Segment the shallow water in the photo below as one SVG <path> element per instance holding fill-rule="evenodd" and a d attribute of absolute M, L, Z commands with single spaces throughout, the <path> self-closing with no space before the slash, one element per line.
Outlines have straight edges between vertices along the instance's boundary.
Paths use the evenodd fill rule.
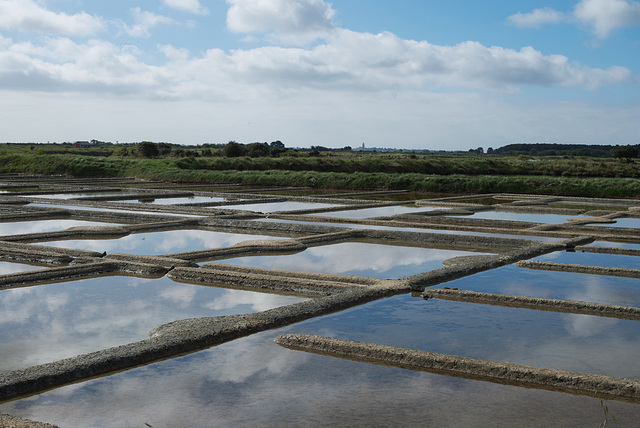
<path fill-rule="evenodd" d="M 252 221 L 267 222 L 275 222 L 295 224 L 321 225 L 326 226 L 360 229 L 385 230 L 396 231 L 405 231 L 422 233 L 451 234 L 467 236 L 481 236 L 503 238 L 524 239 L 540 241 L 559 241 L 563 238 L 555 238 L 524 235 L 512 235 L 489 233 L 435 229 L 420 228 L 400 227 L 372 225 L 345 223 L 321 222 L 314 222 L 272 219 L 260 218 Z"/>
<path fill-rule="evenodd" d="M 263 268 L 308 272 L 362 276 L 384 279 L 394 279 L 442 268 L 442 262 L 453 257 L 471 255 L 480 255 L 485 253 L 398 246 L 353 242 L 335 244 L 313 247 L 299 253 L 288 255 L 256 256 L 240 257 L 222 260 L 222 263 Z"/>
<path fill-rule="evenodd" d="M 408 343 L 451 340 L 455 349 L 465 340 L 450 330 L 457 324 L 470 325 L 479 317 L 491 342 L 496 337 L 493 322 L 497 328 L 507 327 L 512 334 L 519 330 L 490 317 L 486 321 L 479 315 L 469 322 L 464 321 L 464 311 L 456 310 L 449 317 L 439 309 L 435 314 L 436 325 L 430 325 L 431 302 L 400 296 L 301 324 L 261 333 L 195 353 L 104 377 L 64 387 L 25 399 L 0 405 L 0 411 L 64 426 L 102 427 L 160 426 L 165 427 L 200 426 L 241 426 L 286 427 L 313 426 L 339 426 L 386 427 L 400 424 L 404 426 L 475 427 L 531 427 L 552 426 L 573 427 L 596 426 L 605 419 L 598 398 L 510 386 L 352 361 L 286 349 L 272 342 L 278 334 L 302 332 L 378 341 L 378 334 L 384 342 Z M 616 417 L 618 426 L 633 426 L 640 418 L 640 405 L 606 400 L 610 414 Z M 513 335 L 510 347 L 525 353 L 533 351 L 525 339 Z M 464 336 L 474 343 L 481 342 L 468 332 Z M 562 354 L 566 347 L 561 344 L 558 349 L 548 351 Z M 508 320 L 520 324 L 519 316 Z M 452 306 L 440 301 L 445 309 Z"/>
<path fill-rule="evenodd" d="M 640 249 L 640 244 L 627 243 L 623 243 L 604 241 L 596 241 L 593 243 L 589 244 L 589 246 L 608 247 L 617 248 Z"/>
<path fill-rule="evenodd" d="M 623 268 L 632 268 L 636 269 L 640 268 L 640 256 L 594 253 L 576 251 L 574 252 L 562 251 L 547 254 L 533 259 L 533 260 L 550 261 L 560 263 L 564 263 L 586 265 L 610 267 Z"/>
<path fill-rule="evenodd" d="M 104 208 L 85 206 L 68 205 L 54 204 L 43 204 L 33 203 L 28 205 L 33 207 L 52 208 L 71 210 L 102 211 L 100 212 L 116 212 L 134 214 L 138 213 L 148 215 L 166 216 L 187 217 L 203 217 L 199 215 L 181 214 L 152 211 L 148 212 L 146 211 L 130 210 L 118 209 Z"/>
<path fill-rule="evenodd" d="M 509 265 L 438 285 L 436 288 L 443 286 L 481 292 L 534 297 L 580 301 L 588 302 L 640 307 L 640 279 L 554 271 L 547 271 L 532 269 L 520 268 L 514 265 Z"/>
<path fill-rule="evenodd" d="M 0 222 L 0 236 L 21 234 L 38 233 L 64 230 L 73 227 L 88 226 L 86 227 L 103 226 L 116 226 L 120 224 L 116 223 L 112 223 L 87 221 L 67 219 L 52 219 L 50 220 L 40 220 L 13 222 L 8 223 Z"/>
<path fill-rule="evenodd" d="M 384 207 L 379 207 L 359 209 L 311 214 L 312 215 L 340 218 L 362 219 L 364 218 L 383 217 L 392 216 L 398 214 L 415 213 L 431 211 L 439 208 L 436 207 L 427 207 L 405 206 L 386 206 Z"/>
<path fill-rule="evenodd" d="M 636 218 L 617 218 L 619 219 L 614 219 L 616 222 L 612 224 L 590 224 L 590 226 L 608 227 L 612 227 L 633 228 L 640 229 L 640 219 Z"/>
<path fill-rule="evenodd" d="M 127 196 L 133 193 L 111 192 L 79 192 L 77 193 L 71 193 L 49 194 L 29 195 L 28 197 L 38 198 L 61 199 L 67 199 L 89 197 L 116 196 Z"/>
<path fill-rule="evenodd" d="M 465 218 L 499 220 L 514 221 L 529 222 L 549 224 L 555 224 L 567 222 L 569 218 L 580 218 L 583 216 L 549 214 L 527 213 L 518 213 L 498 211 L 482 211 L 469 216 L 462 216 Z"/>
<path fill-rule="evenodd" d="M 522 309 L 434 299 L 427 300 L 403 295 L 374 302 L 332 315 L 299 323 L 291 329 L 297 333 L 328 335 L 332 337 L 497 361 L 588 373 L 640 379 L 640 360 L 636 357 L 640 351 L 640 330 L 638 321 Z"/>
<path fill-rule="evenodd" d="M 328 208 L 342 206 L 337 204 L 323 203 L 300 202 L 292 201 L 287 201 L 285 202 L 261 203 L 228 205 L 212 207 L 210 208 L 221 209 L 228 209 L 252 211 L 256 212 L 267 213 L 279 211 L 286 211 L 307 210 Z"/>
<path fill-rule="evenodd" d="M 139 255 L 162 255 L 190 251 L 216 248 L 232 246 L 240 242 L 252 240 L 264 240 L 283 239 L 279 237 L 260 235 L 253 235 L 193 229 L 184 229 L 158 232 L 138 233 L 115 239 L 73 240 L 47 241 L 38 244 L 52 247 L 79 249 L 111 253 L 123 253 Z"/>
<path fill-rule="evenodd" d="M 209 202 L 222 202 L 227 200 L 227 198 L 221 197 L 214 197 L 194 196 L 189 197 L 182 197 L 164 198 L 158 197 L 147 199 L 132 200 L 128 200 L 116 201 L 119 202 L 134 203 L 157 204 L 169 205 L 174 204 L 200 203 Z"/>
<path fill-rule="evenodd" d="M 45 268 L 42 266 L 23 263 L 15 262 L 0 261 L 0 275 L 4 275 L 9 274 L 21 272 L 27 272 Z"/>
<path fill-rule="evenodd" d="M 170 278 L 150 279 L 131 277 L 107 276 L 31 287 L 0 290 L 0 371 L 27 367 L 131 342 L 146 339 L 150 330 L 164 323 L 185 318 L 251 313 L 298 302 L 305 299 L 294 297 L 173 282 Z"/>

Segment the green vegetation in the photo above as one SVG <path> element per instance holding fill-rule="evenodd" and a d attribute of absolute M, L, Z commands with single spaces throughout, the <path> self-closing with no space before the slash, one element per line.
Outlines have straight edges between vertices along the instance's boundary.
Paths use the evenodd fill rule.
<path fill-rule="evenodd" d="M 606 157 L 505 155 L 487 154 L 475 150 L 461 153 L 393 153 L 355 152 L 345 149 L 332 150 L 321 147 L 305 150 L 286 149 L 280 141 L 270 143 L 243 144 L 234 142 L 188 147 L 164 143 L 145 142 L 135 145 L 94 144 L 88 149 L 76 148 L 72 145 L 51 144 L 41 145 L 0 144 L 0 173 L 52 174 L 82 177 L 133 177 L 195 183 L 231 183 L 266 186 L 306 186 L 331 189 L 382 189 L 465 194 L 502 192 L 604 197 L 638 197 L 640 193 L 640 169 L 631 151 L 635 146 L 619 147 L 622 154 L 610 150 Z"/>

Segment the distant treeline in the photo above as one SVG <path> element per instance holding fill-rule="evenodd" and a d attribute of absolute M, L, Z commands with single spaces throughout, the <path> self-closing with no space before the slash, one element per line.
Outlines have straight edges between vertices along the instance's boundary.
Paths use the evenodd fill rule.
<path fill-rule="evenodd" d="M 565 144 L 549 143 L 522 143 L 520 144 L 510 144 L 494 150 L 489 149 L 487 153 L 507 155 L 553 156 L 575 156 L 598 157 L 611 157 L 614 149 L 620 146 L 608 145 Z M 636 149 L 640 149 L 640 145 L 635 145 Z"/>

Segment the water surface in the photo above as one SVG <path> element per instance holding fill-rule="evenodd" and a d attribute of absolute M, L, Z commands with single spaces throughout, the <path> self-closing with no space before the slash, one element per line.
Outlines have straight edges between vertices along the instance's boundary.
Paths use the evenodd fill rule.
<path fill-rule="evenodd" d="M 116 226 L 121 224 L 115 223 L 97 222 L 89 221 L 66 219 L 51 219 L 49 220 L 39 220 L 12 222 L 8 223 L 0 222 L 0 236 L 22 234 L 49 232 L 64 230 L 73 227 Z"/>
<path fill-rule="evenodd" d="M 173 282 L 169 278 L 149 279 L 130 277 L 106 276 L 101 277 L 14 289 L 0 290 L 0 371 L 18 369 L 119 345 L 146 339 L 150 330 L 164 323 L 185 318 L 251 313 L 299 302 L 302 298 Z"/>
<path fill-rule="evenodd" d="M 287 211 L 308 210 L 328 208 L 341 206 L 341 205 L 326 203 L 298 202 L 294 201 L 288 201 L 284 202 L 262 203 L 246 204 L 228 205 L 212 207 L 210 208 L 221 209 L 228 209 L 252 211 L 256 212 L 267 213 L 279 211 Z"/>
<path fill-rule="evenodd" d="M 437 269 L 442 268 L 442 262 L 450 258 L 460 256 L 486 254 L 475 252 L 435 249 L 429 248 L 407 247 L 355 242 L 348 242 L 308 248 L 302 252 L 290 255 L 251 256 L 226 259 L 221 262 L 228 264 L 295 271 L 362 276 L 385 279 L 399 278 Z"/>
<path fill-rule="evenodd" d="M 383 206 L 385 207 L 380 207 L 357 209 L 341 211 L 312 214 L 310 215 L 316 215 L 329 217 L 358 219 L 378 217 L 386 217 L 400 214 L 413 213 L 417 213 L 435 210 L 438 207 L 427 207 L 405 206 Z"/>
<path fill-rule="evenodd" d="M 578 301 L 640 307 L 640 279 L 555 271 L 547 271 L 532 269 L 520 268 L 514 265 L 510 265 L 490 270 L 442 284 L 451 288 L 491 293 Z"/>
<path fill-rule="evenodd" d="M 393 426 L 476 427 L 534 427 L 551 426 L 574 427 L 597 426 L 605 419 L 598 398 L 510 386 L 352 361 L 286 349 L 272 342 L 280 334 L 301 331 L 294 325 L 240 339 L 199 352 L 57 389 L 21 400 L 0 405 L 0 411 L 62 426 L 109 427 L 155 426 L 162 427 L 205 426 L 249 426 L 273 427 L 336 426 L 386 427 Z M 607 400 L 605 404 L 618 421 L 616 426 L 633 426 L 640 418 L 640 405 Z M 402 331 L 429 337 L 434 329 L 420 322 L 429 310 L 423 307 L 417 320 L 402 320 Z M 324 319 L 306 329 L 330 336 L 334 334 L 333 324 Z M 358 322 L 356 313 L 349 313 L 349 327 L 361 331 L 372 318 Z M 383 321 L 397 321 L 401 309 L 392 305 Z M 375 330 L 381 324 L 374 320 Z"/>
<path fill-rule="evenodd" d="M 42 266 L 17 262 L 0 261 L 0 275 L 10 274 L 22 272 L 27 272 L 45 268 Z"/>
<path fill-rule="evenodd" d="M 550 261 L 560 263 L 564 263 L 585 265 L 624 268 L 640 268 L 640 256 L 622 255 L 614 254 L 594 253 L 575 251 L 571 252 L 567 251 L 560 251 L 551 253 L 534 258 L 533 260 Z"/>
<path fill-rule="evenodd" d="M 128 200 L 122 200 L 116 202 L 134 203 L 157 204 L 163 204 L 167 205 L 176 204 L 198 203 L 213 202 L 222 202 L 227 200 L 227 198 L 221 197 L 208 197 L 202 196 L 180 197 L 164 198 L 157 196 L 148 199 Z"/>
<path fill-rule="evenodd" d="M 111 253 L 123 253 L 139 255 L 159 255 L 232 246 L 240 242 L 252 240 L 271 240 L 284 238 L 264 235 L 253 235 L 236 233 L 218 232 L 194 229 L 181 229 L 168 231 L 131 234 L 117 239 L 67 240 L 40 242 L 41 245 L 51 246 L 61 248 L 69 248 Z"/>

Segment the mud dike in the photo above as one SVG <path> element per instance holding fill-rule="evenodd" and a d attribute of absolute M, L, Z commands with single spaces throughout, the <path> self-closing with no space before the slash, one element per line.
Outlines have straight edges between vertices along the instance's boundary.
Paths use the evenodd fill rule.
<path fill-rule="evenodd" d="M 49 231 L 6 234 L 0 237 L 0 261 L 38 266 L 37 270 L 0 275 L 0 291 L 43 287 L 95 277 L 169 278 L 184 283 L 304 297 L 305 301 L 246 314 L 179 319 L 154 327 L 145 339 L 14 370 L 0 369 L 0 401 L 16 400 L 67 385 L 136 368 L 219 345 L 262 332 L 349 309 L 394 296 L 410 294 L 430 300 L 444 300 L 639 321 L 639 307 L 632 305 L 451 289 L 453 281 L 507 266 L 639 279 L 640 269 L 633 267 L 597 266 L 530 259 L 566 252 L 639 256 L 640 228 L 619 226 L 623 221 L 640 222 L 640 205 L 637 201 L 499 194 L 393 202 L 382 199 L 397 192 L 286 196 L 291 189 L 247 190 L 225 186 L 191 187 L 126 180 L 68 180 L 37 177 L 5 177 L 0 183 L 0 224 L 17 225 L 47 221 L 100 222 L 99 226 L 81 225 Z M 497 361 L 311 335 L 290 334 L 279 336 L 275 342 L 291 349 L 349 359 L 511 385 L 589 395 L 640 403 L 640 383 L 637 379 L 577 372 Z M 464 252 L 462 256 L 445 259 L 438 268 L 391 278 L 238 265 L 224 262 L 230 259 L 296 255 L 312 249 L 347 243 Z M 248 239 L 225 246 L 169 252 L 157 247 L 149 254 L 92 250 L 95 245 L 67 249 L 64 242 L 77 241 L 100 243 L 133 236 L 176 231 L 246 234 Z"/>

